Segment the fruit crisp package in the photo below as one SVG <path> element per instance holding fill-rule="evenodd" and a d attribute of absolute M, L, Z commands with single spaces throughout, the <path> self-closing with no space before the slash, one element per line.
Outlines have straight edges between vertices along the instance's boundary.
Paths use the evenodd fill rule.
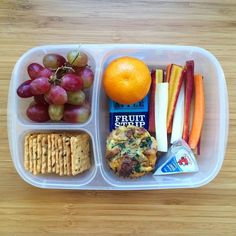
<path fill-rule="evenodd" d="M 181 173 L 198 172 L 199 169 L 194 155 L 192 151 L 185 141 L 181 139 L 177 141 L 173 143 L 173 144 L 169 149 L 167 153 L 159 159 L 156 170 L 154 174 L 155 175 L 165 175 Z"/>
<path fill-rule="evenodd" d="M 148 97 L 147 95 L 144 99 L 136 103 L 129 105 L 123 105 L 118 103 L 111 100 L 109 100 L 109 104 L 110 124 L 110 131 L 120 126 L 135 125 L 133 126 L 143 127 L 148 130 Z"/>

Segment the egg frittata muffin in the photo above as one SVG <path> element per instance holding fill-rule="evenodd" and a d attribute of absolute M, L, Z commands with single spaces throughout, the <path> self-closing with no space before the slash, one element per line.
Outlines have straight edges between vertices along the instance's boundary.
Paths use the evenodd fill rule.
<path fill-rule="evenodd" d="M 156 162 L 157 144 L 156 140 L 149 133 L 145 128 L 129 125 L 128 127 L 120 126 L 111 132 L 107 139 L 106 144 L 106 159 L 110 168 L 119 176 L 132 178 L 136 178 L 145 175 L 153 170 Z"/>

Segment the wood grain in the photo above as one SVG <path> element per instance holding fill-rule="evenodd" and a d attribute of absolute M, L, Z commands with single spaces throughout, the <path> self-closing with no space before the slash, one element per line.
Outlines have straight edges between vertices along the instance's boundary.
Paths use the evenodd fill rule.
<path fill-rule="evenodd" d="M 235 93 L 236 89 L 236 4 L 234 0 L 217 1 L 203 0 L 137 1 L 110 1 L 106 0 L 96 1 L 79 1 L 75 0 L 63 1 L 16 1 L 1 0 L 0 7 L 0 137 L 0 235 L 90 235 L 94 234 L 101 235 L 236 235 L 236 97 Z M 228 146 L 223 167 L 216 179 L 205 187 L 198 189 L 177 190 L 120 192 L 104 191 L 66 191 L 37 189 L 25 183 L 18 175 L 13 167 L 8 146 L 6 121 L 7 111 L 8 87 L 12 70 L 16 61 L 27 49 L 39 45 L 62 43 L 159 43 L 185 45 L 194 45 L 206 48 L 216 55 L 223 67 L 228 85 L 230 116 L 230 124 Z"/>

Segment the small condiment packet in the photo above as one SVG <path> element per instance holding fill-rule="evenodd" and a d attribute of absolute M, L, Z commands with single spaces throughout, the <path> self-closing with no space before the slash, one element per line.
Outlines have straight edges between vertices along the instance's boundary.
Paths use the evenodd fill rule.
<path fill-rule="evenodd" d="M 199 168 L 196 160 L 194 155 L 192 151 L 185 141 L 181 139 L 175 142 L 174 142 L 172 146 L 171 146 L 166 154 L 160 158 L 157 164 L 157 168 L 153 175 L 167 175 L 172 174 L 183 173 L 198 172 Z"/>

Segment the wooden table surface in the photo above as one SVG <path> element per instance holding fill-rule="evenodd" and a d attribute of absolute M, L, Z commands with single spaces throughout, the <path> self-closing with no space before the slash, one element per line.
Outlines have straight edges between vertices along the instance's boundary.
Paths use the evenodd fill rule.
<path fill-rule="evenodd" d="M 1 0 L 0 7 L 0 138 L 0 235 L 91 235 L 95 233 L 99 235 L 224 235 L 236 235 L 236 95 L 236 2 L 232 0 L 191 0 L 148 1 L 144 0 L 118 1 L 99 0 L 95 1 L 78 0 L 60 1 Z M 209 185 L 196 189 L 189 189 L 150 191 L 70 191 L 38 189 L 27 184 L 19 177 L 13 166 L 9 152 L 6 123 L 7 119 L 7 106 L 8 88 L 13 67 L 20 56 L 31 47 L 47 44 L 64 44 L 66 43 L 158 43 L 184 45 L 194 45 L 206 48 L 216 55 L 223 67 L 228 85 L 230 116 L 230 123 L 228 145 L 223 166 L 218 176 Z"/>

